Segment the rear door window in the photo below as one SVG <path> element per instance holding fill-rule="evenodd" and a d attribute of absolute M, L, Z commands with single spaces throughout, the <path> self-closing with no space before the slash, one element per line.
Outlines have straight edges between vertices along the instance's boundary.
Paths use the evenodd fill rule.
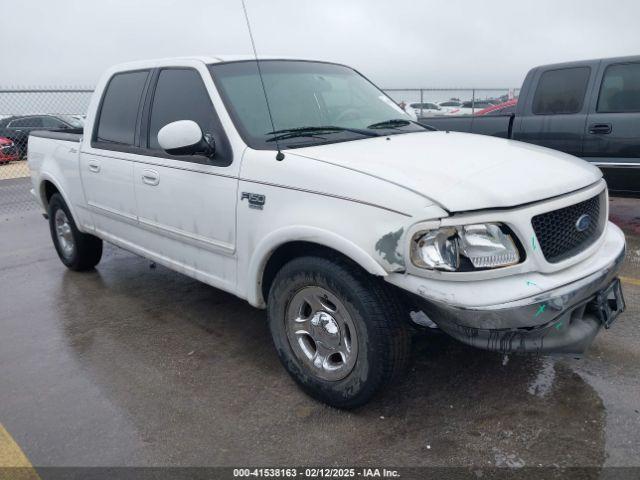
<path fill-rule="evenodd" d="M 535 94 L 533 104 L 533 113 L 538 115 L 575 114 L 581 112 L 590 76 L 590 67 L 576 67 L 570 68 L 546 71 L 541 76 Z"/>
<path fill-rule="evenodd" d="M 126 146 L 135 145 L 135 134 L 140 103 L 149 72 L 145 71 L 136 71 L 116 74 L 112 77 L 105 92 L 100 110 L 100 114 L 97 126 L 97 131 L 95 139 L 99 142 L 103 142 Z"/>
<path fill-rule="evenodd" d="M 636 112 L 640 112 L 640 63 L 629 63 L 625 64 L 610 65 L 605 71 L 600 90 L 597 107 L 597 112 L 602 113 L 615 113 Z"/>

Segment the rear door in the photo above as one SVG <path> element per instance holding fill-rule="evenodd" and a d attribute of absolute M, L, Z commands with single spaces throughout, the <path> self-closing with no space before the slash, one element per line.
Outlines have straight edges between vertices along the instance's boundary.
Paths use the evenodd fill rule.
<path fill-rule="evenodd" d="M 631 61 L 620 62 L 615 60 L 603 61 L 600 65 L 589 111 L 585 134 L 585 139 L 583 157 L 597 165 L 602 169 L 611 191 L 620 194 L 640 194 L 640 57 Z"/>
<path fill-rule="evenodd" d="M 232 150 L 213 104 L 210 91 L 215 91 L 211 77 L 207 70 L 204 78 L 196 68 L 184 67 L 170 67 L 154 72 L 154 86 L 150 92 L 144 111 L 141 144 L 146 150 L 145 162 L 135 162 L 133 175 L 138 208 L 139 227 L 148 233 L 138 240 L 143 248 L 164 259 L 175 268 L 211 284 L 227 290 L 235 289 L 236 204 L 238 183 L 237 172 L 238 162 L 232 165 Z M 217 152 L 210 158 L 198 155 L 184 156 L 169 155 L 160 148 L 157 137 L 159 129 L 177 120 L 194 120 L 204 133 L 213 136 Z"/>
<path fill-rule="evenodd" d="M 535 88 L 534 93 L 529 95 L 522 111 L 522 115 L 518 122 L 519 127 L 514 134 L 515 139 L 544 146 L 578 156 L 582 154 L 584 133 L 588 110 L 587 93 L 594 80 L 596 64 L 586 63 L 548 69 L 541 69 L 535 72 L 532 84 Z"/>
<path fill-rule="evenodd" d="M 110 240 L 130 242 L 137 221 L 135 196 L 133 182 L 133 164 L 131 159 L 138 150 L 137 144 L 137 133 L 142 102 L 150 77 L 150 70 L 140 70 L 128 72 L 117 73 L 110 79 L 105 89 L 97 115 L 90 145 L 80 154 L 80 168 L 86 202 L 92 214 L 95 228 Z"/>

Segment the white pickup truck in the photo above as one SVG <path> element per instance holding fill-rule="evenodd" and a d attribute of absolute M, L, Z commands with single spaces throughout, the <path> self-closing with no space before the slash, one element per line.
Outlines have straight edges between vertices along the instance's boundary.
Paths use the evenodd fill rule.
<path fill-rule="evenodd" d="M 435 131 L 411 120 L 394 102 L 358 72 L 339 64 L 298 60 L 215 57 L 144 61 L 112 67 L 100 80 L 90 105 L 83 132 L 37 132 L 30 134 L 28 152 L 34 194 L 46 212 L 54 245 L 62 262 L 72 270 L 90 270 L 100 262 L 103 240 L 235 295 L 267 311 L 273 341 L 284 366 L 301 387 L 311 395 L 336 407 L 347 408 L 362 404 L 406 366 L 414 323 L 437 327 L 465 344 L 504 353 L 583 353 L 603 326 L 607 328 L 625 307 L 617 274 L 626 250 L 622 231 L 608 221 L 608 194 L 600 170 L 581 160 L 549 149 L 491 137 Z"/>

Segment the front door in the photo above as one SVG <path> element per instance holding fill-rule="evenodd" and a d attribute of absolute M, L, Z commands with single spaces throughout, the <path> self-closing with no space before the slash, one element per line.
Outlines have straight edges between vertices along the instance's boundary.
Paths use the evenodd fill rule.
<path fill-rule="evenodd" d="M 142 143 L 148 149 L 144 161 L 134 162 L 133 175 L 138 208 L 139 228 L 149 233 L 140 237 L 141 246 L 168 263 L 174 268 L 225 290 L 234 290 L 236 269 L 235 258 L 236 232 L 235 212 L 238 186 L 237 163 L 233 166 L 231 149 L 200 72 L 192 68 L 167 68 L 159 70 L 153 92 L 144 113 Z M 199 125 L 203 133 L 211 135 L 215 141 L 216 152 L 212 158 L 201 156 L 172 156 L 161 150 L 157 137 L 158 131 L 167 124 L 179 120 L 193 120 Z"/>

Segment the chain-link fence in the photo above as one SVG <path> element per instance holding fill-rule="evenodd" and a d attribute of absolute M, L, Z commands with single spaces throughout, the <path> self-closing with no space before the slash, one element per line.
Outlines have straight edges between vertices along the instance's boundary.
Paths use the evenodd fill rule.
<path fill-rule="evenodd" d="M 518 99 L 519 88 L 412 88 L 404 89 L 395 88 L 383 90 L 398 103 L 413 111 L 419 117 L 425 117 L 447 115 L 474 115 L 489 107 L 501 105 L 510 100 Z"/>
<path fill-rule="evenodd" d="M 28 210 L 35 205 L 29 194 L 29 172 L 26 160 L 29 132 L 35 130 L 61 130 L 82 127 L 92 93 L 92 88 L 0 88 L 0 215 Z M 412 108 L 419 117 L 437 115 L 473 114 L 488 105 L 495 105 L 518 96 L 518 89 L 500 88 L 482 88 L 474 89 L 462 88 L 436 89 L 432 88 L 410 89 L 385 89 L 387 93 L 399 103 L 403 103 Z"/>
<path fill-rule="evenodd" d="M 0 214 L 20 212 L 30 209 L 35 205 L 29 194 L 29 170 L 27 164 L 28 140 L 29 132 L 36 130 L 59 130 L 81 128 L 93 90 L 86 88 L 36 88 L 24 89 L 0 88 Z"/>

